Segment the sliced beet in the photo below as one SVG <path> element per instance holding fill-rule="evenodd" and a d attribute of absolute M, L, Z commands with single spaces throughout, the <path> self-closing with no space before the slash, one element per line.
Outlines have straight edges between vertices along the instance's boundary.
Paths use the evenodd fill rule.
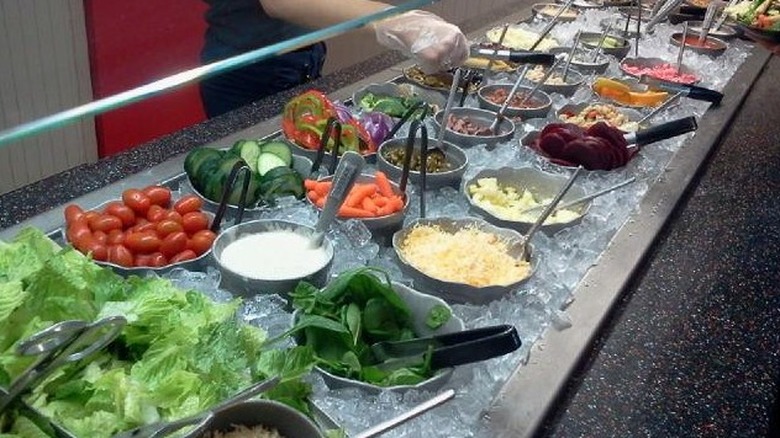
<path fill-rule="evenodd" d="M 555 158 L 561 158 L 561 154 L 566 145 L 566 140 L 562 136 L 557 133 L 551 133 L 551 134 L 540 136 L 539 141 L 539 147 L 541 151 L 550 157 Z"/>

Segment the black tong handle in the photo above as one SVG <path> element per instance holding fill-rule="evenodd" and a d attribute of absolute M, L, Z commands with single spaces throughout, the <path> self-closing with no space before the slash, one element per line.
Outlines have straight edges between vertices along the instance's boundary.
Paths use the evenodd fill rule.
<path fill-rule="evenodd" d="M 636 136 L 634 142 L 636 145 L 641 146 L 670 138 L 696 130 L 698 126 L 695 117 L 690 116 L 684 118 L 675 120 L 645 129 L 640 130 L 635 133 Z"/>
<path fill-rule="evenodd" d="M 342 130 L 342 123 L 335 117 L 330 117 L 327 121 L 325 129 L 321 137 L 319 145 L 315 159 L 312 165 L 310 173 L 314 173 L 318 171 L 324 159 L 328 143 L 331 137 L 331 132 L 335 131 L 334 145 L 333 154 L 332 152 L 333 159 L 330 164 L 329 171 L 331 175 L 335 172 L 338 160 L 339 152 L 341 144 Z"/>
<path fill-rule="evenodd" d="M 498 325 L 436 336 L 435 340 L 438 345 L 443 345 L 432 352 L 431 365 L 433 369 L 437 369 L 456 366 L 485 360 L 511 353 L 519 348 L 522 344 L 515 327 L 511 325 Z"/>
<path fill-rule="evenodd" d="M 219 233 L 222 221 L 227 209 L 228 199 L 237 181 L 239 174 L 243 172 L 244 175 L 242 189 L 240 195 L 237 214 L 233 225 L 241 223 L 245 209 L 249 186 L 252 175 L 251 169 L 243 159 L 235 163 L 227 179 L 218 208 L 212 223 L 210 230 L 215 233 Z"/>
<path fill-rule="evenodd" d="M 428 135 L 426 126 L 421 120 L 417 119 L 412 122 L 405 147 L 405 151 L 399 188 L 406 197 L 406 189 L 408 182 L 415 142 L 417 132 L 420 131 L 420 158 L 421 162 L 420 175 L 420 213 L 421 217 L 425 217 L 426 206 L 425 205 L 425 195 L 427 172 L 428 142 Z"/>
<path fill-rule="evenodd" d="M 651 87 L 658 88 L 664 91 L 676 93 L 681 92 L 686 96 L 692 99 L 710 102 L 717 106 L 719 105 L 724 95 L 717 91 L 702 87 L 693 85 L 681 84 L 666 81 L 658 79 L 654 79 L 650 84 Z"/>
<path fill-rule="evenodd" d="M 423 101 L 418 101 L 407 110 L 402 116 L 397 123 L 393 126 L 384 139 L 386 141 L 394 137 L 395 135 L 406 122 L 410 120 L 413 114 L 422 108 L 422 111 L 418 119 L 422 120 L 427 116 L 428 108 L 428 104 Z"/>

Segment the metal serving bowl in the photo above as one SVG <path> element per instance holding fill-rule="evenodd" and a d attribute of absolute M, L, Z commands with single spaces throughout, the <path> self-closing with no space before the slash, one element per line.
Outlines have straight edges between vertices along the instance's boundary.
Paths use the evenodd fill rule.
<path fill-rule="evenodd" d="M 326 237 L 323 243 L 323 247 L 326 252 L 329 261 L 322 267 L 313 267 L 311 272 L 305 275 L 287 279 L 276 280 L 249 278 L 233 271 L 223 264 L 221 256 L 226 247 L 240 238 L 265 232 L 287 230 L 307 236 L 312 236 L 314 228 L 309 226 L 281 220 L 264 219 L 245 222 L 228 228 L 219 234 L 212 248 L 214 258 L 222 276 L 222 285 L 227 289 L 233 291 L 242 296 L 249 297 L 259 294 L 274 294 L 285 295 L 294 289 L 300 280 L 304 280 L 318 287 L 324 286 L 327 281 L 334 254 L 334 249 L 330 240 Z M 263 259 L 256 262 L 263 263 Z"/>
<path fill-rule="evenodd" d="M 446 105 L 446 98 L 440 93 L 411 84 L 402 84 L 388 83 L 378 84 L 374 83 L 361 88 L 353 93 L 352 98 L 352 103 L 356 108 L 360 108 L 360 102 L 367 93 L 372 93 L 376 95 L 406 98 L 417 98 L 429 104 L 437 111 Z"/>
<path fill-rule="evenodd" d="M 525 108 L 521 108 L 508 106 L 504 114 L 508 117 L 520 117 L 524 119 L 537 118 L 542 118 L 546 116 L 550 109 L 552 104 L 552 100 L 549 95 L 541 91 L 535 91 L 531 99 L 543 102 L 540 106 Z M 497 113 L 501 109 L 501 104 L 495 104 L 486 98 L 487 95 L 496 90 L 504 89 L 508 92 L 512 90 L 512 85 L 506 84 L 496 84 L 485 86 L 480 88 L 477 94 L 480 107 Z M 532 87 L 519 86 L 517 92 L 526 94 L 532 91 Z"/>
<path fill-rule="evenodd" d="M 515 123 L 506 117 L 501 120 L 496 131 L 500 134 L 487 136 L 481 136 L 461 134 L 450 129 L 446 129 L 444 136 L 445 140 L 457 145 L 462 148 L 467 148 L 482 144 L 486 144 L 489 148 L 501 142 L 509 141 L 513 137 L 515 129 Z M 452 109 L 450 114 L 456 117 L 466 117 L 475 122 L 486 127 L 490 126 L 493 122 L 496 116 L 496 112 L 490 111 L 483 109 L 467 107 L 456 107 Z M 441 127 L 441 123 L 443 115 L 443 110 L 435 114 L 433 121 L 434 126 L 438 132 Z"/>
<path fill-rule="evenodd" d="M 304 180 L 309 174 L 313 163 L 309 158 L 297 155 L 293 155 L 292 167 Z M 216 202 L 206 197 L 196 189 L 191 180 L 189 174 L 187 174 L 187 183 L 191 191 L 202 199 L 203 203 L 203 209 L 207 211 L 216 213 L 219 207 L 219 202 Z M 228 219 L 233 217 L 237 214 L 238 206 L 228 203 L 225 218 Z M 245 212 L 261 211 L 268 208 L 267 206 L 259 204 L 250 208 L 245 208 Z M 243 176 L 240 175 L 236 180 L 236 187 L 241 187 Z"/>
<path fill-rule="evenodd" d="M 532 6 L 532 13 L 545 19 L 552 19 L 559 11 L 562 5 L 554 3 L 537 3 Z M 566 12 L 560 15 L 557 21 L 564 22 L 571 22 L 576 20 L 580 15 L 579 10 L 574 7 L 570 7 Z"/>
<path fill-rule="evenodd" d="M 547 199 L 552 200 L 569 179 L 565 176 L 546 173 L 530 167 L 518 168 L 503 167 L 498 169 L 484 169 L 463 184 L 463 191 L 470 203 L 473 210 L 484 216 L 487 221 L 497 226 L 516 230 L 524 234 L 528 232 L 534 222 L 501 219 L 475 202 L 468 188 L 483 178 L 496 178 L 499 187 L 511 187 L 516 189 L 519 195 L 528 190 L 538 199 Z M 578 224 L 589 210 L 591 202 L 587 202 L 571 208 L 580 215 L 576 218 L 567 222 L 551 222 L 547 221 L 542 225 L 541 230 L 548 234 L 553 234 L 565 228 Z M 579 185 L 573 185 L 563 198 L 561 204 L 587 195 Z M 535 211 L 537 216 L 543 212 L 543 207 Z"/>
<path fill-rule="evenodd" d="M 728 44 L 719 39 L 708 36 L 706 39 L 705 43 L 713 44 L 714 47 L 701 47 L 688 44 L 685 44 L 687 50 L 698 53 L 708 55 L 713 57 L 717 57 L 721 55 L 726 51 Z M 670 38 L 670 43 L 675 46 L 679 47 L 683 36 L 682 32 L 675 32 Z M 698 33 L 689 32 L 688 37 L 699 37 Z"/>
<path fill-rule="evenodd" d="M 481 305 L 502 298 L 527 281 L 532 277 L 538 263 L 538 258 L 531 245 L 528 246 L 531 268 L 529 275 L 518 281 L 508 285 L 493 285 L 481 287 L 477 287 L 467 284 L 440 280 L 429 276 L 407 261 L 403 254 L 402 245 L 412 229 L 418 225 L 427 226 L 437 226 L 444 232 L 453 234 L 463 228 L 472 227 L 504 239 L 509 243 L 508 254 L 513 257 L 519 257 L 524 236 L 515 230 L 497 227 L 481 219 L 473 218 L 457 219 L 447 218 L 425 219 L 421 218 L 413 221 L 407 226 L 393 235 L 392 245 L 399 258 L 402 271 L 412 278 L 415 286 L 424 291 L 440 297 L 449 302 L 456 303 L 468 303 Z"/>
<path fill-rule="evenodd" d="M 638 58 L 625 58 L 621 61 L 620 66 L 622 72 L 630 76 L 639 77 L 625 70 L 625 65 L 636 66 L 643 68 L 652 68 L 656 66 L 660 66 L 666 64 L 673 64 L 660 58 L 645 58 L 642 57 Z M 692 84 L 698 83 L 701 79 L 697 72 L 689 67 L 683 64 L 680 69 L 680 73 L 693 75 L 696 79 Z"/>
<path fill-rule="evenodd" d="M 726 41 L 735 38 L 739 36 L 738 30 L 734 27 L 730 25 L 726 24 L 722 24 L 718 29 L 711 28 L 708 35 L 724 41 Z M 689 32 L 693 33 L 698 34 L 702 31 L 702 21 L 689 21 Z"/>
<path fill-rule="evenodd" d="M 631 48 L 631 44 L 626 38 L 612 34 L 608 34 L 606 38 L 611 38 L 617 42 L 617 47 L 614 48 L 610 47 L 602 47 L 602 52 L 608 55 L 614 56 L 618 59 L 622 59 L 627 55 Z M 595 50 L 598 46 L 599 41 L 601 37 L 601 33 L 597 32 L 583 32 L 581 35 L 581 41 L 584 46 Z"/>
<path fill-rule="evenodd" d="M 394 232 L 402 226 L 409 204 L 409 197 L 401 191 L 399 185 L 393 181 L 390 181 L 391 187 L 394 193 L 404 199 L 404 206 L 402 210 L 388 215 L 371 218 L 351 218 L 337 217 L 342 220 L 355 219 L 364 223 L 369 230 L 374 234 L 388 234 Z M 360 174 L 356 179 L 355 183 L 371 183 L 375 182 L 375 176 L 368 174 Z M 332 181 L 333 176 L 324 177 L 319 181 Z M 322 210 L 314 205 L 307 196 L 307 201 L 319 211 Z"/>
<path fill-rule="evenodd" d="M 164 274 L 176 268 L 182 268 L 191 271 L 201 271 L 210 265 L 209 260 L 213 248 L 212 244 L 212 249 L 193 259 L 167 265 L 160 267 L 127 267 L 104 261 L 93 260 L 93 262 L 101 266 L 108 267 L 118 274 L 124 276 L 136 275 L 143 276 L 149 273 L 154 273 L 158 275 Z M 89 209 L 84 209 L 85 212 L 90 211 L 101 211 L 112 202 L 121 202 L 121 199 L 107 201 Z M 67 244 L 71 244 L 67 237 L 67 225 L 64 223 L 60 230 L 60 236 L 63 242 Z M 172 191 L 171 207 L 182 196 L 182 192 Z M 201 211 L 209 217 L 209 227 L 214 220 L 214 214 L 208 211 L 205 208 Z"/>
<path fill-rule="evenodd" d="M 585 76 L 574 69 L 570 69 L 567 73 L 565 84 L 554 84 L 546 83 L 542 84 L 540 88 L 543 92 L 550 93 L 557 93 L 567 97 L 573 95 L 576 91 L 585 81 Z M 555 68 L 555 74 L 562 75 L 563 69 L 563 65 Z M 531 79 L 526 76 L 527 80 L 535 83 L 538 82 Z"/>
<path fill-rule="evenodd" d="M 541 132 L 540 130 L 535 130 L 528 133 L 520 139 L 520 144 L 526 147 L 532 152 L 542 158 L 546 164 L 547 168 L 558 169 L 568 169 L 572 170 L 576 168 L 575 166 L 570 166 L 562 164 L 557 163 L 553 161 L 548 157 L 537 150 L 532 146 L 536 140 L 539 136 Z"/>
<path fill-rule="evenodd" d="M 426 173 L 426 188 L 430 189 L 434 189 L 446 186 L 458 187 L 468 165 L 468 157 L 462 149 L 449 142 L 444 142 L 443 147 L 444 155 L 447 162 L 451 166 L 448 170 L 441 172 Z M 386 154 L 392 151 L 401 150 L 405 150 L 407 140 L 402 138 L 395 138 L 384 142 L 379 148 L 377 154 L 377 168 L 382 171 L 392 180 L 399 183 L 402 175 L 402 168 L 391 163 L 385 158 Z M 419 171 L 410 170 L 409 175 L 409 181 L 415 184 L 420 184 L 421 175 Z M 419 138 L 415 138 L 415 153 L 419 153 L 421 147 Z M 429 148 L 432 148 L 437 139 L 429 138 L 428 141 Z"/>
<path fill-rule="evenodd" d="M 250 428 L 258 426 L 275 429 L 283 436 L 299 438 L 324 438 L 323 434 L 315 424 L 304 414 L 284 404 L 268 400 L 250 400 L 234 404 L 224 409 L 214 412 L 214 416 L 207 425 L 205 432 L 196 436 L 203 437 L 210 433 L 231 431 L 237 426 L 244 426 Z"/>
<path fill-rule="evenodd" d="M 434 306 L 444 306 L 451 310 L 450 306 L 443 300 L 434 296 L 419 292 L 401 283 L 392 281 L 392 287 L 409 308 L 411 313 L 411 321 L 415 334 L 419 337 L 426 337 L 457 332 L 465 330 L 465 324 L 461 319 L 454 315 L 442 326 L 434 330 L 427 326 L 425 322 L 428 314 Z M 442 387 L 452 376 L 453 368 L 444 368 L 439 370 L 430 378 L 415 385 L 400 385 L 388 387 L 383 387 L 356 380 L 343 377 L 333 374 L 320 367 L 314 367 L 322 376 L 325 383 L 331 389 L 354 387 L 360 388 L 370 393 L 379 393 L 387 390 L 401 392 L 410 390 L 435 391 Z"/>
<path fill-rule="evenodd" d="M 602 53 L 595 63 L 581 61 L 576 58 L 572 60 L 570 66 L 582 73 L 588 74 L 589 73 L 596 73 L 600 74 L 605 72 L 609 66 L 610 58 L 604 53 Z M 550 50 L 550 53 L 557 54 L 564 53 L 568 55 L 571 51 L 571 47 L 558 47 Z M 585 56 L 590 56 L 590 53 L 585 53 Z M 582 53 L 579 49 L 577 52 Z"/>

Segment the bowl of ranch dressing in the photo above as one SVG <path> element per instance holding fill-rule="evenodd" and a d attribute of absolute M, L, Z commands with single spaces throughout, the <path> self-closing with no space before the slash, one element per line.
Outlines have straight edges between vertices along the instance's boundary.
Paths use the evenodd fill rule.
<path fill-rule="evenodd" d="M 314 231 L 313 227 L 281 220 L 264 219 L 245 222 L 226 229 L 216 238 L 212 249 L 214 258 L 222 274 L 223 286 L 245 297 L 261 294 L 276 294 L 285 295 L 294 289 L 300 280 L 304 280 L 322 288 L 327 281 L 334 254 L 334 249 L 327 236 L 319 248 L 310 246 L 310 241 Z"/>

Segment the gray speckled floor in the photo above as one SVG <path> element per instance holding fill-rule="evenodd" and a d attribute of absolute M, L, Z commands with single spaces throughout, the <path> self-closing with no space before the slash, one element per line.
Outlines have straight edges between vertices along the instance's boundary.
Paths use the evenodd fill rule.
<path fill-rule="evenodd" d="M 770 430 L 773 404 L 777 403 L 780 378 L 780 183 L 780 87 L 780 59 L 774 58 L 755 88 L 682 210 L 667 227 L 646 266 L 627 293 L 610 326 L 573 384 L 555 417 L 549 421 L 545 435 L 559 437 L 733 437 L 780 436 L 780 430 Z"/>

